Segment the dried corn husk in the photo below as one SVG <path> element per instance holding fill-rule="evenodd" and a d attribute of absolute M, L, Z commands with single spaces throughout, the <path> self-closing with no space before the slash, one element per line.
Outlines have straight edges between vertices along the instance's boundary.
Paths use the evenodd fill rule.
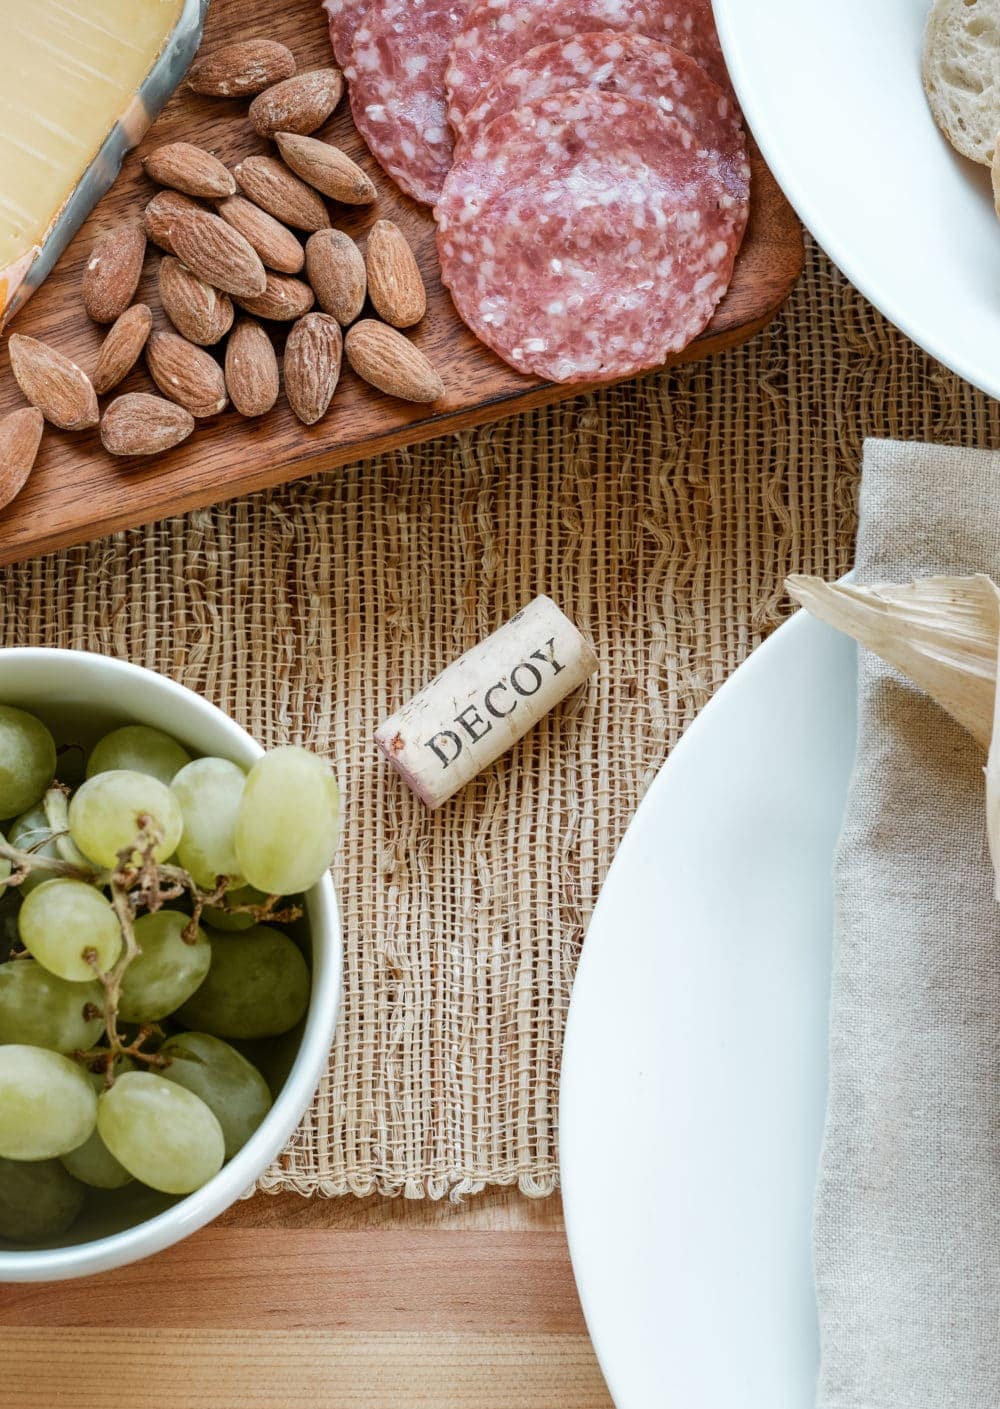
<path fill-rule="evenodd" d="M 930 577 L 907 584 L 866 587 L 827 583 L 815 577 L 793 576 L 785 583 L 792 597 L 810 613 L 847 634 L 907 676 L 968 731 L 987 752 L 986 779 L 986 823 L 995 876 L 995 894 L 1000 901 L 1000 693 L 996 690 L 1000 636 L 1000 590 L 986 574 L 970 577 Z"/>

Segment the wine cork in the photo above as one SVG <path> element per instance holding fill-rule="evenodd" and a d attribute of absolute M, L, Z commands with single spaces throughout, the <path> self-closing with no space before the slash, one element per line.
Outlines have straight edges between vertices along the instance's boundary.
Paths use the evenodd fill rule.
<path fill-rule="evenodd" d="M 437 808 L 522 738 L 536 722 L 575 689 L 597 668 L 597 659 L 589 643 L 549 597 L 539 596 L 499 629 L 446 668 L 376 731 L 375 741 L 395 769 L 429 808 Z"/>

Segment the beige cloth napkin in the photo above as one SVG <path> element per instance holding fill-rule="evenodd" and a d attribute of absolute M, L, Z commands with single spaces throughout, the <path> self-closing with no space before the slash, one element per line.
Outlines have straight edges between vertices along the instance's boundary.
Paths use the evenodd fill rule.
<path fill-rule="evenodd" d="M 835 869 L 836 917 L 831 1019 L 829 1104 L 815 1215 L 815 1267 L 822 1350 L 818 1402 L 820 1409 L 993 1409 L 1000 1407 L 1000 907 L 994 902 L 983 815 L 983 757 L 969 738 L 943 712 L 869 653 L 861 652 L 857 757 Z M 865 444 L 856 571 L 860 582 L 903 581 L 922 574 L 988 572 L 1000 579 L 1000 453 L 871 440 Z"/>

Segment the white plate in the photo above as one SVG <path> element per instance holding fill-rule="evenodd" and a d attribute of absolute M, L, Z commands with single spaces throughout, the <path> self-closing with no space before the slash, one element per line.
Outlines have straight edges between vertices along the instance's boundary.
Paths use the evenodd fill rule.
<path fill-rule="evenodd" d="M 618 1409 L 812 1409 L 818 1349 L 810 1246 L 812 1198 L 825 1104 L 827 1013 L 831 931 L 831 861 L 840 823 L 855 741 L 855 652 L 849 640 L 800 613 L 736 671 L 680 742 L 640 807 L 615 860 L 588 932 L 572 1000 L 561 1088 L 561 1166 L 570 1247 L 588 1325 Z"/>
<path fill-rule="evenodd" d="M 895 324 L 940 361 L 993 396 L 1000 396 L 1000 230 L 994 211 L 988 169 L 960 158 L 935 128 L 919 76 L 923 31 L 931 0 L 713 0 L 728 65 L 749 124 L 774 175 L 806 226 L 847 277 Z"/>

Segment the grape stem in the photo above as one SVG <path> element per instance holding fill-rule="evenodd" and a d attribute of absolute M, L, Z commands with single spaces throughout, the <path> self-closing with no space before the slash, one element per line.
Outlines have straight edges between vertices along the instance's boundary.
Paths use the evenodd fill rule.
<path fill-rule="evenodd" d="M 34 871 L 42 871 L 53 877 L 66 877 L 92 883 L 104 882 L 106 873 L 91 867 L 78 865 L 60 858 L 49 857 L 30 851 L 23 851 L 0 839 L 0 857 L 9 861 L 13 868 L 9 877 L 0 881 L 0 892 L 17 887 Z"/>
<path fill-rule="evenodd" d="M 16 848 L 0 837 L 0 856 L 12 864 L 11 876 L 0 882 L 0 894 L 21 884 L 32 871 L 42 871 L 53 877 L 71 878 L 108 888 L 123 940 L 121 955 L 108 973 L 98 971 L 95 954 L 90 960 L 104 991 L 103 1011 L 106 1046 L 76 1051 L 73 1057 L 92 1069 L 102 1063 L 107 1086 L 113 1085 L 115 1060 L 124 1056 L 153 1067 L 169 1066 L 169 1059 L 141 1049 L 148 1038 L 161 1032 L 154 1024 L 143 1024 L 130 1043 L 125 1041 L 117 1028 L 123 978 L 132 962 L 142 952 L 135 935 L 135 921 L 140 908 L 155 914 L 165 903 L 188 895 L 194 911 L 182 934 L 186 942 L 195 944 L 203 910 L 211 905 L 233 914 L 249 914 L 258 922 L 289 923 L 301 917 L 302 909 L 294 904 L 277 910 L 281 896 L 269 895 L 263 905 L 227 904 L 230 877 L 218 876 L 213 891 L 201 890 L 187 871 L 173 864 L 157 864 L 156 853 L 164 838 L 154 819 L 144 813 L 137 816 L 138 833 L 134 842 L 118 852 L 115 868 L 110 871 L 93 867 L 73 844 L 68 832 L 67 791 L 55 783 L 45 797 L 46 818 L 62 855 L 55 858 Z"/>

